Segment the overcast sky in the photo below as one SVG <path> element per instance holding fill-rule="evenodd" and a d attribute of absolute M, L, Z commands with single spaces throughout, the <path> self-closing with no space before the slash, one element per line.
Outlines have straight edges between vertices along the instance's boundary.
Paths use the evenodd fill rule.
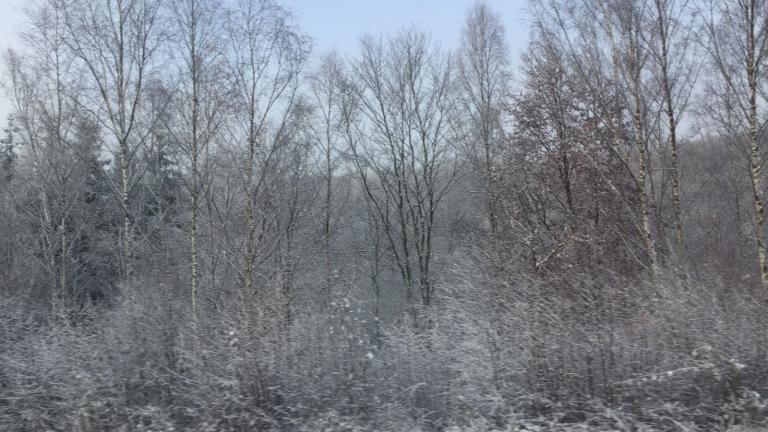
<path fill-rule="evenodd" d="M 356 49 L 360 35 L 365 33 L 378 34 L 393 34 L 403 27 L 412 25 L 432 34 L 433 38 L 448 48 L 455 47 L 458 42 L 466 11 L 474 4 L 474 0 L 284 0 L 283 3 L 294 10 L 303 29 L 315 39 L 316 50 L 321 52 L 333 48 L 343 52 L 350 52 Z M 527 39 L 527 27 L 525 19 L 526 0 L 485 0 L 487 4 L 494 10 L 502 14 L 507 28 L 509 41 L 514 54 L 525 46 Z"/>
<path fill-rule="evenodd" d="M 27 2 L 20 0 L 0 0 L 0 47 L 4 50 L 15 43 L 15 36 L 24 20 L 24 16 L 21 10 L 22 6 Z"/>
<path fill-rule="evenodd" d="M 412 25 L 428 33 L 445 48 L 454 48 L 458 43 L 465 14 L 475 0 L 283 0 L 282 3 L 295 11 L 301 28 L 314 39 L 315 55 L 335 49 L 344 54 L 355 53 L 358 44 L 359 36 L 365 33 L 377 35 L 395 34 L 401 28 Z M 513 59 L 518 57 L 527 44 L 528 35 L 525 14 L 527 0 L 485 0 L 490 7 L 502 14 L 507 30 L 507 36 Z M 16 34 L 25 20 L 22 10 L 29 0 L 0 0 L 0 47 L 4 50 L 17 44 Z M 0 124 L 4 124 L 8 109 L 8 105 L 3 95 L 0 99 Z"/>

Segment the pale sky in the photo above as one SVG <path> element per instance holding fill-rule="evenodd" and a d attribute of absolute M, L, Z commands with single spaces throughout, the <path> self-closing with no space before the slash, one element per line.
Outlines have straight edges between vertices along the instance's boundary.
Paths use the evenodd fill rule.
<path fill-rule="evenodd" d="M 322 52 L 334 48 L 343 53 L 353 51 L 357 48 L 359 37 L 366 33 L 377 35 L 395 34 L 401 28 L 412 25 L 429 33 L 446 48 L 454 48 L 458 42 L 466 11 L 474 4 L 474 0 L 283 0 L 283 4 L 293 9 L 297 14 L 299 23 L 306 33 L 315 39 L 316 52 Z M 509 43 L 514 57 L 526 46 L 528 35 L 525 14 L 527 0 L 484 0 L 490 7 L 502 15 L 507 30 Z"/>
<path fill-rule="evenodd" d="M 21 10 L 22 6 L 27 2 L 20 0 L 0 0 L 0 45 L 4 50 L 13 42 L 14 36 L 24 19 Z"/>
<path fill-rule="evenodd" d="M 282 0 L 282 4 L 293 9 L 304 32 L 313 38 L 315 56 L 336 48 L 342 55 L 356 52 L 360 35 L 367 33 L 378 35 L 393 35 L 405 26 L 414 26 L 431 34 L 434 41 L 438 42 L 445 48 L 453 48 L 457 46 L 466 11 L 474 4 L 474 0 Z M 485 0 L 488 5 L 503 16 L 513 62 L 525 48 L 528 38 L 528 27 L 525 11 L 528 0 Z M 30 0 L 0 0 L 0 50 L 18 45 L 16 35 L 25 20 L 22 9 Z M 9 109 L 5 96 L 0 96 L 0 124 L 4 125 Z"/>
<path fill-rule="evenodd" d="M 3 53 L 7 49 L 18 45 L 16 34 L 18 33 L 25 19 L 22 9 L 27 2 L 22 0 L 0 0 L 0 49 Z M 0 91 L 0 128 L 5 127 L 6 123 L 6 118 L 10 111 L 10 106 L 4 93 Z"/>

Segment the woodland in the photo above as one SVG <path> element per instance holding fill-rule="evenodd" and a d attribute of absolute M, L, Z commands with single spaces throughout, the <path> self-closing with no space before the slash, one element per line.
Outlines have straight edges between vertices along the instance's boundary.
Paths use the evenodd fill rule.
<path fill-rule="evenodd" d="M 768 429 L 768 264 L 766 254 L 766 163 L 768 159 L 768 3 L 761 0 L 531 0 L 523 17 L 502 16 L 486 3 L 467 4 L 460 43 L 453 49 L 413 25 L 390 35 L 361 35 L 353 53 L 317 52 L 291 9 L 273 0 L 29 0 L 18 45 L 2 54 L 1 96 L 11 108 L 0 138 L 0 431 L 511 431 L 756 431 Z M 527 21 L 531 40 L 521 57 L 511 52 L 505 27 Z"/>

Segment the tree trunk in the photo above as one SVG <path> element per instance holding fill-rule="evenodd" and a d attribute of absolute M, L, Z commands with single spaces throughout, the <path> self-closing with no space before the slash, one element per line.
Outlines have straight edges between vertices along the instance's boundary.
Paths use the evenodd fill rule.
<path fill-rule="evenodd" d="M 123 215 L 123 221 L 121 229 L 121 275 L 123 280 L 129 280 L 132 271 L 131 264 L 132 254 L 130 221 L 129 208 L 129 168 L 127 144 L 121 143 L 118 157 L 120 165 L 121 185 L 121 199 L 120 204 Z"/>
<path fill-rule="evenodd" d="M 647 257 L 649 261 L 648 267 L 651 277 L 655 276 L 657 272 L 657 255 L 651 229 L 649 197 L 646 188 L 646 181 L 648 173 L 648 160 L 646 136 L 644 132 L 645 126 L 642 111 L 642 104 L 640 94 L 639 71 L 634 71 L 633 75 L 634 109 L 634 119 L 636 134 L 636 142 L 638 153 L 639 163 L 637 181 L 639 190 L 638 193 L 639 207 L 641 219 L 641 236 Z"/>
<path fill-rule="evenodd" d="M 754 206 L 756 249 L 762 286 L 766 293 L 766 301 L 768 301 L 768 269 L 766 261 L 765 233 L 764 198 L 764 190 L 760 151 L 759 145 L 756 95 L 757 97 L 757 81 L 754 62 L 754 46 L 750 44 L 748 55 L 748 61 L 747 70 L 750 95 L 749 127 L 750 165 L 750 177 L 753 194 L 753 202 Z"/>
<path fill-rule="evenodd" d="M 664 108 L 668 121 L 671 157 L 672 207 L 673 222 L 675 226 L 676 252 L 679 260 L 685 261 L 685 241 L 680 208 L 680 183 L 678 163 L 677 120 L 675 113 L 672 84 L 669 77 L 669 41 L 670 37 L 668 25 L 669 21 L 665 16 L 662 0 L 655 0 L 659 30 L 659 35 L 661 47 L 659 62 L 664 102 Z M 686 273 L 682 272 L 684 278 Z"/>

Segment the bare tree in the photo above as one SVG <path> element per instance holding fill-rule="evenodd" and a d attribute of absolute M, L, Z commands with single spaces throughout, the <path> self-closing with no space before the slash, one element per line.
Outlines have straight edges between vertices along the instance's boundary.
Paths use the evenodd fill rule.
<path fill-rule="evenodd" d="M 748 164 L 752 194 L 755 246 L 762 286 L 768 300 L 768 261 L 766 257 L 765 232 L 765 190 L 763 168 L 765 162 L 763 145 L 766 123 L 765 107 L 766 97 L 761 83 L 765 76 L 768 50 L 768 12 L 765 1 L 755 0 L 738 0 L 734 2 L 708 1 L 700 8 L 708 35 L 708 50 L 710 54 L 710 63 L 717 77 L 707 81 L 707 93 L 711 96 L 702 107 L 719 131 L 722 138 L 733 145 L 743 155 Z"/>
<path fill-rule="evenodd" d="M 323 58 L 317 71 L 309 77 L 309 96 L 312 107 L 312 114 L 306 126 L 319 153 L 318 163 L 323 181 L 323 194 L 321 235 L 324 258 L 325 281 L 323 289 L 326 303 L 331 301 L 332 295 L 331 290 L 333 282 L 332 257 L 332 245 L 339 219 L 337 207 L 342 185 L 336 181 L 340 167 L 344 140 L 343 115 L 345 67 L 341 58 L 334 52 Z"/>
<path fill-rule="evenodd" d="M 689 100 L 696 80 L 696 63 L 691 55 L 694 54 L 695 33 L 689 15 L 692 10 L 689 0 L 654 0 L 650 10 L 649 29 L 645 37 L 649 48 L 650 63 L 661 95 L 661 112 L 666 116 L 667 142 L 669 150 L 671 184 L 671 205 L 675 236 L 675 249 L 679 259 L 685 260 L 685 236 L 681 215 L 681 200 L 679 164 L 679 127 L 681 120 L 687 109 Z"/>
<path fill-rule="evenodd" d="M 18 151 L 19 142 L 18 133 L 19 129 L 14 116 L 9 114 L 7 126 L 3 130 L 4 137 L 0 141 L 0 218 L 3 222 L 0 226 L 2 230 L 0 248 L 0 278 L 2 278 L 2 291 L 12 295 L 18 291 L 19 269 L 19 254 L 16 250 L 19 234 L 14 222 L 19 219 L 12 198 L 12 191 L 17 179 Z"/>
<path fill-rule="evenodd" d="M 627 206 L 625 200 L 635 203 L 631 177 L 618 157 L 610 149 L 613 129 L 595 120 L 596 97 L 582 81 L 559 47 L 552 43 L 551 37 L 536 32 L 523 59 L 520 93 L 515 97 L 512 106 L 513 128 L 500 173 L 500 207 L 507 222 L 500 235 L 526 247 L 530 269 L 537 273 L 566 278 L 572 277 L 570 267 L 580 271 L 603 266 L 610 261 L 622 259 L 621 239 L 616 239 L 616 232 L 635 238 L 633 207 Z M 621 104 L 612 108 L 617 115 L 621 115 Z"/>
<path fill-rule="evenodd" d="M 508 97 L 510 73 L 509 68 L 509 55 L 504 27 L 500 16 L 492 11 L 486 4 L 480 2 L 471 8 L 467 14 L 462 36 L 458 66 L 463 91 L 462 104 L 469 118 L 468 145 L 468 154 L 482 174 L 484 185 L 491 241 L 495 244 L 498 232 L 497 189 L 494 171 L 494 165 L 500 155 L 504 140 L 504 134 L 502 114 Z"/>
<path fill-rule="evenodd" d="M 158 26 L 161 0 L 113 0 L 93 2 L 86 0 L 75 0 L 62 3 L 67 32 L 65 40 L 68 47 L 81 62 L 88 74 L 88 95 L 80 101 L 79 106 L 86 111 L 91 112 L 110 133 L 114 141 L 114 151 L 119 178 L 114 185 L 118 203 L 123 216 L 120 232 L 120 261 L 121 277 L 125 280 L 131 276 L 134 232 L 130 197 L 136 178 L 132 165 L 133 158 L 144 140 L 146 132 L 138 129 L 138 116 L 148 76 L 152 73 L 153 62 L 161 39 Z"/>
<path fill-rule="evenodd" d="M 353 72 L 356 85 L 357 103 L 361 114 L 358 137 L 349 141 L 353 164 L 362 184 L 363 191 L 372 206 L 384 232 L 394 264 L 402 279 L 406 293 L 406 300 L 414 320 L 418 323 L 413 295 L 418 294 L 421 306 L 430 306 L 434 290 L 434 237 L 439 206 L 455 176 L 455 135 L 452 126 L 454 84 L 450 59 L 432 48 L 424 34 L 409 29 L 386 44 L 369 37 L 363 40 L 361 53 Z"/>
<path fill-rule="evenodd" d="M 201 202 L 209 174 L 208 165 L 210 149 L 226 117 L 227 77 L 222 43 L 217 33 L 223 22 L 218 12 L 222 6 L 214 0 L 177 0 L 172 5 L 178 39 L 180 72 L 177 93 L 178 99 L 178 113 L 175 138 L 187 156 L 189 165 L 189 180 L 187 184 L 191 198 L 190 247 L 190 295 L 193 320 L 196 320 L 199 283 L 199 253 L 200 229 L 199 225 Z"/>
<path fill-rule="evenodd" d="M 23 57 L 10 51 L 5 57 L 9 78 L 7 87 L 22 137 L 35 159 L 32 177 L 26 180 L 38 191 L 40 198 L 40 212 L 37 218 L 41 232 L 41 248 L 50 272 L 56 275 L 51 291 L 52 315 L 55 321 L 63 322 L 75 304 L 76 291 L 73 285 L 75 261 L 71 255 L 82 221 L 74 219 L 84 180 L 81 164 L 73 141 L 79 119 L 74 106 L 79 97 L 74 58 L 65 43 L 64 3 L 52 0 L 39 3 L 26 12 L 30 20 L 30 30 L 21 35 L 29 54 Z M 26 215 L 31 216 L 36 212 L 30 209 Z"/>
<path fill-rule="evenodd" d="M 247 296 L 253 293 L 254 272 L 260 242 L 265 233 L 260 231 L 258 197 L 265 189 L 277 157 L 286 142 L 287 127 L 294 104 L 299 82 L 298 78 L 308 54 L 308 42 L 294 27 L 291 12 L 270 0 L 239 0 L 228 26 L 227 37 L 230 49 L 231 69 L 235 79 L 235 99 L 240 107 L 235 113 L 234 139 L 245 145 L 243 192 L 247 201 L 246 217 L 245 250 L 243 257 L 243 291 Z"/>
<path fill-rule="evenodd" d="M 634 182 L 637 200 L 636 225 L 646 258 L 644 262 L 651 276 L 657 273 L 658 257 L 651 221 L 651 208 L 653 204 L 653 195 L 650 190 L 651 153 L 653 134 L 658 117 L 654 114 L 649 95 L 648 49 L 645 43 L 643 1 L 616 2 L 608 0 L 585 0 L 577 2 L 565 0 L 550 2 L 539 10 L 539 23 L 545 30 L 542 34 L 559 40 L 552 42 L 561 44 L 569 61 L 575 68 L 581 81 L 595 97 L 595 120 L 611 130 L 612 138 L 609 144 L 611 150 L 621 161 Z M 626 108 L 626 113 L 616 112 L 617 101 Z M 629 207 L 633 206 L 631 199 L 624 197 L 624 204 Z M 628 134 L 623 127 L 625 122 L 632 126 Z M 614 191 L 620 194 L 619 188 L 611 186 Z M 574 7 L 577 3 L 581 5 L 578 9 Z"/>

